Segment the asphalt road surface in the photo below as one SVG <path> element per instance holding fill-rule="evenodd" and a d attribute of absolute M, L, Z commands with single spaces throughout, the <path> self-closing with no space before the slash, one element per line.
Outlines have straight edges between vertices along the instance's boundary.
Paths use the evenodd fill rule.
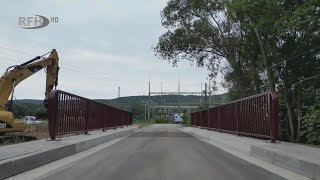
<path fill-rule="evenodd" d="M 133 180 L 173 180 L 177 179 L 186 180 L 249 180 L 251 179 L 256 180 L 273 179 L 275 175 L 257 166 L 229 154 L 190 135 L 179 130 L 179 126 L 173 125 L 153 125 L 145 128 L 141 131 L 134 134 L 116 143 L 93 154 L 83 158 L 66 167 L 59 169 L 43 179 L 90 180 L 88 179 Z"/>

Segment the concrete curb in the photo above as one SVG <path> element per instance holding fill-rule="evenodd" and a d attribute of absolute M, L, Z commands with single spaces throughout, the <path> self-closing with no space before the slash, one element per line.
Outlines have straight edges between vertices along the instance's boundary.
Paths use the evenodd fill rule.
<path fill-rule="evenodd" d="M 277 166 L 288 170 L 314 180 L 320 180 L 320 164 L 315 163 L 303 160 L 302 158 L 298 157 L 291 156 L 263 146 L 248 144 L 251 147 L 244 151 L 245 150 L 236 149 L 232 147 L 227 144 L 222 144 L 222 145 L 227 147 L 249 155 L 253 157 L 264 161 Z M 213 142 L 217 144 L 218 144 L 222 143 L 215 140 L 210 133 L 211 131 L 200 132 L 198 128 L 195 128 L 195 130 L 183 130 L 183 131 L 192 135 L 198 138 L 206 139 Z"/>
<path fill-rule="evenodd" d="M 315 163 L 309 162 L 296 157 L 285 155 L 285 154 L 270 150 L 270 149 L 253 145 L 251 145 L 251 149 L 250 154 L 252 156 L 270 163 L 280 167 L 284 168 L 302 175 L 315 180 L 320 180 L 320 165 Z"/>
<path fill-rule="evenodd" d="M 50 149 L 46 149 L 36 152 L 16 157 L 0 161 L 0 168 L 1 170 L 0 175 L 0 179 L 9 178 L 7 177 L 13 176 L 26 171 L 36 168 L 49 163 L 66 157 L 86 150 L 98 145 L 119 137 L 126 135 L 135 131 L 139 129 L 138 127 L 129 127 L 131 128 L 126 128 L 120 131 L 116 131 L 113 133 L 77 142 L 73 143 L 65 143 L 55 148 Z"/>

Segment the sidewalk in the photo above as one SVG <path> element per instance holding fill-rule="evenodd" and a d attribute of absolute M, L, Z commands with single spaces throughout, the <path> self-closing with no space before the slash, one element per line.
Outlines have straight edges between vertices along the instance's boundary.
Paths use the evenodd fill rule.
<path fill-rule="evenodd" d="M 32 141 L 24 143 L 16 144 L 0 147 L 0 180 L 20 173 L 49 163 L 80 152 L 106 142 L 115 138 L 120 137 L 133 132 L 139 129 L 138 127 L 127 127 L 125 128 L 119 128 L 115 130 L 109 130 L 104 132 L 100 130 L 98 131 L 90 131 L 88 135 L 83 134 L 75 136 L 71 136 L 54 141 L 48 140 L 42 140 Z"/>
<path fill-rule="evenodd" d="M 254 157 L 283 168 L 287 169 L 291 171 L 302 175 L 311 179 L 320 180 L 320 148 L 313 147 L 304 145 L 284 142 L 271 143 L 270 140 L 264 140 L 234 135 L 232 134 L 222 133 L 215 131 L 210 131 L 198 128 L 190 127 L 185 127 L 181 129 L 186 132 L 190 133 L 200 138 L 206 139 L 217 144 L 222 145 L 237 151 Z"/>

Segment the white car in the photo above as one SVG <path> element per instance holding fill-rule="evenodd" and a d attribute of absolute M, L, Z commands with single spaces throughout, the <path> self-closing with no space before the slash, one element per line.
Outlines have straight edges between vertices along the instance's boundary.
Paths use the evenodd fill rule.
<path fill-rule="evenodd" d="M 179 114 L 174 114 L 173 118 L 173 122 L 177 124 L 178 123 L 183 123 L 183 120 Z"/>
<path fill-rule="evenodd" d="M 25 116 L 24 120 L 25 122 L 25 124 L 40 124 L 44 122 L 37 120 L 36 121 L 36 117 L 32 116 Z"/>

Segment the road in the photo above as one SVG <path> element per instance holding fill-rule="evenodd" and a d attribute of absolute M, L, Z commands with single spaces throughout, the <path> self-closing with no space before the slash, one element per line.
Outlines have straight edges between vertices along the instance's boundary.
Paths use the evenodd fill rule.
<path fill-rule="evenodd" d="M 72 179 L 78 180 L 97 179 L 128 180 L 173 180 L 177 179 L 190 180 L 231 180 L 235 179 L 240 180 L 244 180 L 257 179 L 262 180 L 271 178 L 270 173 L 259 167 L 229 154 L 190 135 L 179 130 L 179 126 L 175 125 L 155 125 L 146 128 L 116 143 L 93 154 L 78 160 L 70 165 L 59 169 L 47 175 L 44 179 Z"/>

